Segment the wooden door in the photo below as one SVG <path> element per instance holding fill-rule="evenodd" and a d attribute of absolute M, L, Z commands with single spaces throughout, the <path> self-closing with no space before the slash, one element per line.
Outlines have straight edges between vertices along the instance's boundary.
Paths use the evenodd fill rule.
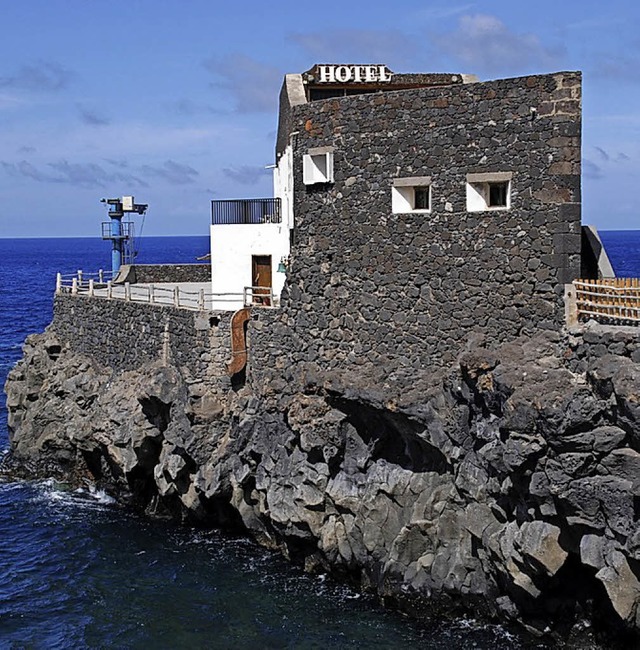
<path fill-rule="evenodd" d="M 272 259 L 270 255 L 254 255 L 252 258 L 252 273 L 253 299 L 253 304 L 262 304 L 266 306 L 270 306 L 271 302 L 270 298 L 272 282 Z"/>

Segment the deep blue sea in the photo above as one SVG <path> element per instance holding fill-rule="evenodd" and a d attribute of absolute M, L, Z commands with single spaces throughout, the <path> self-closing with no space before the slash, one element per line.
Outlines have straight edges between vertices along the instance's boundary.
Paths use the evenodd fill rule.
<path fill-rule="evenodd" d="M 499 627 L 481 625 L 468 618 L 448 623 L 429 619 L 418 623 L 381 608 L 372 598 L 322 576 L 308 576 L 273 553 L 264 550 L 249 541 L 214 531 L 194 530 L 146 520 L 129 513 L 99 493 L 69 491 L 50 481 L 38 482 L 0 483 L 0 648 L 22 649 L 59 648 L 252 648 L 433 648 L 454 649 L 489 648 L 495 650 L 525 647 L 525 640 Z M 110 266 L 110 251 L 102 239 L 0 239 L 0 386 L 21 355 L 21 344 L 28 333 L 43 331 L 51 318 L 56 272 L 93 271 Z M 138 263 L 191 262 L 209 250 L 208 237 L 144 238 Z M 640 275 L 640 231 L 601 233 L 619 275 Z M 4 392 L 0 397 L 0 451 L 9 447 Z"/>

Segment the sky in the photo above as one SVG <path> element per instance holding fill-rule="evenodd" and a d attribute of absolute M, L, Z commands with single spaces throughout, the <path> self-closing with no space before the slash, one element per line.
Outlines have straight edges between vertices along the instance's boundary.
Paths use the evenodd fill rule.
<path fill-rule="evenodd" d="M 137 203 L 149 203 L 143 234 L 153 236 L 208 235 L 211 199 L 272 197 L 271 169 L 274 157 L 278 94 L 285 73 L 306 71 L 316 63 L 382 63 L 395 72 L 443 72 L 475 74 L 483 80 L 565 70 L 583 71 L 583 221 L 604 230 L 640 228 L 636 197 L 640 173 L 640 4 L 635 0 L 446 1 L 410 0 L 353 2 L 330 0 L 314 3 L 295 1 L 137 0 L 0 0 L 0 237 L 98 236 L 107 211 L 99 199 L 134 195 Z"/>

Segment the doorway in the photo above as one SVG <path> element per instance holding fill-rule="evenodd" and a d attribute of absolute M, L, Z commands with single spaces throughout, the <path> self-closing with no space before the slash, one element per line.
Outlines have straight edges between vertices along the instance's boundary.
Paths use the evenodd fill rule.
<path fill-rule="evenodd" d="M 271 306 L 272 268 L 272 257 L 269 255 L 252 255 L 252 276 L 253 298 L 253 304 L 261 304 L 267 306 Z"/>

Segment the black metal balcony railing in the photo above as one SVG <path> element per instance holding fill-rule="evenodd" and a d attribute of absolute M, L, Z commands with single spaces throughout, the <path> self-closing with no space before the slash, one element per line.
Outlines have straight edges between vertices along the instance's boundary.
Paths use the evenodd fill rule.
<path fill-rule="evenodd" d="M 265 199 L 214 200 L 212 200 L 212 225 L 233 224 L 256 224 L 281 223 L 281 200 L 278 198 L 269 198 Z"/>

